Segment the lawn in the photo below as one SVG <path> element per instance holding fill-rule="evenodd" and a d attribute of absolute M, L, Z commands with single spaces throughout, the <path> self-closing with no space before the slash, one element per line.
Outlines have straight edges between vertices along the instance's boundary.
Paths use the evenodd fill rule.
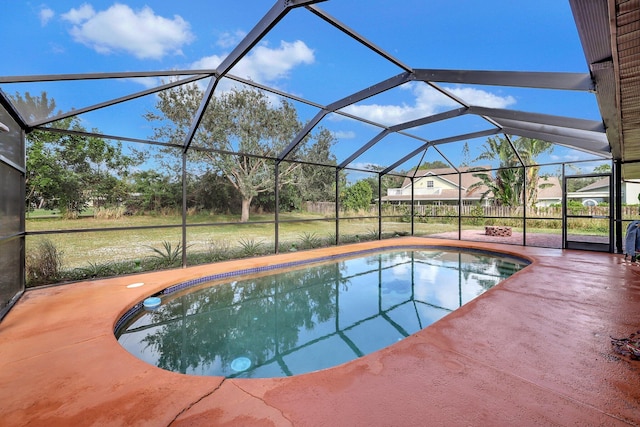
<path fill-rule="evenodd" d="M 45 241 L 50 242 L 57 252 L 60 264 L 58 268 L 62 273 L 50 280 L 40 279 L 40 283 L 105 276 L 181 265 L 182 217 L 177 214 L 120 216 L 116 218 L 95 217 L 91 211 L 77 219 L 64 219 L 54 212 L 32 212 L 26 220 L 27 233 L 45 233 L 28 235 L 26 240 L 27 258 L 33 262 L 44 257 L 37 251 Z M 274 214 L 252 215 L 249 223 L 238 223 L 238 216 L 224 215 L 195 214 L 187 216 L 187 261 L 189 265 L 226 259 L 275 253 L 275 218 Z M 279 215 L 278 240 L 280 252 L 305 249 L 334 244 L 336 231 L 335 220 L 318 214 L 290 213 Z M 341 219 L 339 225 L 339 242 L 345 243 L 376 239 L 378 235 L 378 219 L 354 214 L 352 219 Z M 414 235 L 425 236 L 457 231 L 458 219 L 441 217 L 414 223 Z M 411 224 L 401 217 L 383 218 L 382 227 L 383 238 L 411 234 Z M 534 227 L 534 222 L 528 223 L 527 234 L 559 234 L 558 219 L 541 223 L 555 228 Z M 482 230 L 487 219 L 468 217 L 463 230 Z M 587 228 L 579 227 L 574 232 L 592 234 Z M 521 227 L 514 226 L 514 231 L 522 231 Z"/>
<path fill-rule="evenodd" d="M 169 243 L 173 249 L 182 241 L 181 215 L 129 216 L 116 219 L 99 219 L 87 216 L 71 220 L 53 216 L 30 217 L 26 222 L 27 232 L 55 231 L 51 233 L 27 236 L 27 251 L 33 250 L 44 238 L 51 241 L 62 254 L 62 269 L 71 269 L 98 263 L 138 260 L 155 254 L 152 248 L 163 250 L 165 243 Z M 260 253 L 271 253 L 275 251 L 275 228 L 273 215 L 252 215 L 250 223 L 238 223 L 236 217 L 219 215 L 215 216 L 200 215 L 187 217 L 187 245 L 189 254 L 226 250 L 241 249 L 248 246 L 260 248 Z M 300 249 L 311 246 L 319 246 L 320 242 L 335 241 L 335 221 L 318 215 L 300 214 L 280 215 L 279 234 L 280 250 Z M 378 219 L 356 219 L 340 221 L 340 241 L 351 241 L 377 236 Z M 382 225 L 385 233 L 401 232 L 406 234 L 410 232 L 410 224 L 389 222 Z M 125 227 L 162 227 L 158 228 L 127 229 Z M 107 231 L 90 231 L 101 228 L 112 229 Z M 59 231 L 73 231 L 69 233 L 59 233 Z"/>

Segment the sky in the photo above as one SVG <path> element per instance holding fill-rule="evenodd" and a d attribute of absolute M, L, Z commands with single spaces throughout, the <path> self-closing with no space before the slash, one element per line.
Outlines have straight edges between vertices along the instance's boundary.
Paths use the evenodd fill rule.
<path fill-rule="evenodd" d="M 271 0 L 248 0 L 240 2 L 204 1 L 78 1 L 58 0 L 49 2 L 9 1 L 3 4 L 4 21 L 0 31 L 4 43 L 0 76 L 13 76 L 216 68 L 275 3 Z M 407 0 L 403 2 L 376 0 L 329 0 L 316 5 L 407 66 L 414 68 L 472 70 L 588 72 L 568 0 L 515 1 L 511 0 Z M 293 9 L 229 73 L 260 83 L 324 106 L 401 73 L 402 69 L 349 38 L 304 8 Z M 594 94 L 589 93 L 441 83 L 443 88 L 473 105 L 600 120 Z M 344 111 L 384 125 L 393 125 L 455 108 L 457 104 L 422 82 L 411 82 L 348 107 Z M 78 109 L 161 84 L 160 77 L 107 81 L 0 84 L 5 94 L 47 92 L 60 110 Z M 468 133 L 490 128 L 485 120 L 470 115 L 410 130 L 417 139 L 393 134 L 349 165 L 357 168 L 386 167 L 428 140 L 436 140 L 458 133 Z M 157 98 L 150 96 L 82 116 L 84 127 L 108 134 L 148 139 L 154 131 L 142 115 L 153 110 Z M 378 127 L 361 124 L 332 113 L 320 123 L 336 135 L 335 153 L 339 163 L 382 130 Z M 443 145 L 440 153 L 428 149 L 425 160 L 449 160 L 458 166 L 464 161 L 462 153 L 463 142 Z M 568 161 L 589 158 L 579 151 L 557 147 L 546 161 Z M 310 120 L 319 109 L 295 102 L 301 121 Z M 471 160 L 481 152 L 482 140 L 469 141 Z M 223 80 L 218 91 L 229 90 L 235 83 Z M 406 170 L 418 161 L 414 159 L 401 166 Z"/>

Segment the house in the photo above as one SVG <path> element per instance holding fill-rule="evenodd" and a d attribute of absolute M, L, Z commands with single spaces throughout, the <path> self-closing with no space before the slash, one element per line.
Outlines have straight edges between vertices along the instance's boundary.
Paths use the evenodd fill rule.
<path fill-rule="evenodd" d="M 417 171 L 414 180 L 413 200 L 417 205 L 424 204 L 442 204 L 457 205 L 460 196 L 464 205 L 478 204 L 482 196 L 489 188 L 482 184 L 470 193 L 469 188 L 482 180 L 474 176 L 469 167 L 459 167 L 459 173 L 451 168 L 434 169 Z M 540 177 L 537 206 L 547 206 L 561 202 L 562 196 L 562 189 L 558 177 Z M 387 188 L 387 195 L 382 197 L 382 202 L 410 203 L 412 195 L 410 178 L 405 178 L 401 188 Z M 491 203 L 491 194 L 484 201 L 485 205 Z"/>
<path fill-rule="evenodd" d="M 601 203 L 610 203 L 610 182 L 609 177 L 604 177 L 592 183 L 573 192 L 566 193 L 569 200 L 575 200 L 579 201 L 586 206 L 596 206 Z M 635 205 L 639 203 L 640 187 L 640 180 L 630 180 L 621 182 L 622 204 L 631 205 Z"/>

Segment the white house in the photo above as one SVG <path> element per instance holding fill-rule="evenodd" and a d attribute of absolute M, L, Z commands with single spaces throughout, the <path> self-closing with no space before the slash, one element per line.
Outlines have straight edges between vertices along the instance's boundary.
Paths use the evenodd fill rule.
<path fill-rule="evenodd" d="M 478 178 L 473 176 L 473 172 L 469 172 L 469 167 L 459 167 L 460 175 L 452 168 L 448 168 L 425 170 L 419 170 L 414 179 L 414 192 L 413 197 L 416 204 L 458 204 L 459 195 L 465 205 L 478 203 L 488 187 L 482 185 L 469 194 L 469 188 L 474 184 L 482 181 Z M 558 177 L 540 178 L 537 206 L 547 206 L 561 202 L 562 192 Z M 405 178 L 401 188 L 391 188 L 387 190 L 387 195 L 382 197 L 382 201 L 402 203 L 411 203 L 411 178 Z M 491 194 L 484 200 L 487 204 L 491 202 Z"/>
<path fill-rule="evenodd" d="M 609 185 L 609 178 L 605 177 L 576 191 L 567 194 L 568 200 L 579 200 L 583 205 L 594 206 L 604 202 L 609 203 L 610 190 Z M 621 182 L 622 204 L 634 205 L 639 203 L 640 187 L 640 180 L 630 180 Z"/>

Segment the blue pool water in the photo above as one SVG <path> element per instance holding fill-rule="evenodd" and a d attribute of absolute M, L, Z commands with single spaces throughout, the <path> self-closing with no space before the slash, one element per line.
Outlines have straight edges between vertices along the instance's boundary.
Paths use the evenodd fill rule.
<path fill-rule="evenodd" d="M 120 344 L 128 351 L 148 363 L 172 371 L 196 375 L 257 378 L 290 376 L 336 366 L 388 346 L 426 327 L 476 297 L 527 265 L 525 261 L 492 253 L 436 248 L 399 250 L 370 253 L 356 258 L 341 258 L 285 271 L 275 271 L 202 284 L 159 296 L 162 304 L 156 309 L 137 308 L 117 327 L 116 335 Z"/>

